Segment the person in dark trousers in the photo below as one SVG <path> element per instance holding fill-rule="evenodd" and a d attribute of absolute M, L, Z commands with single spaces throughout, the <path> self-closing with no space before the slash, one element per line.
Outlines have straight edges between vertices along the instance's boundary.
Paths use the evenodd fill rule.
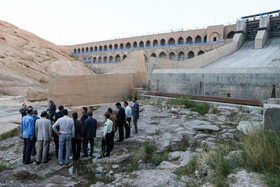
<path fill-rule="evenodd" d="M 87 107 L 82 107 L 82 116 L 80 120 L 82 123 L 83 125 L 85 121 L 85 120 L 89 118 L 88 117 L 87 111 L 88 111 Z"/>
<path fill-rule="evenodd" d="M 133 122 L 135 130 L 135 132 L 133 133 L 138 134 L 138 128 L 137 123 L 139 116 L 139 102 L 138 104 L 137 99 L 135 96 L 133 99 L 134 104 L 132 108 L 131 106 L 133 118 Z"/>
<path fill-rule="evenodd" d="M 32 163 L 30 158 L 31 154 L 32 146 L 32 141 L 34 137 L 34 120 L 32 116 L 32 110 L 27 110 L 27 115 L 22 118 L 21 125 L 21 133 L 23 137 L 24 141 L 23 156 L 23 163 L 26 164 L 30 164 Z"/>
<path fill-rule="evenodd" d="M 110 119 L 110 115 L 111 114 L 107 113 L 103 116 L 105 116 L 105 123 L 103 129 L 102 141 L 101 148 L 102 152 L 101 150 L 101 156 L 97 158 L 99 159 L 103 157 L 103 156 L 106 157 L 110 157 L 110 151 L 112 150 L 111 145 L 110 138 L 111 140 L 111 135 L 113 124 L 113 123 Z"/>
<path fill-rule="evenodd" d="M 91 111 L 88 113 L 89 118 L 85 120 L 84 125 L 84 138 L 83 142 L 84 152 L 83 158 L 86 157 L 88 157 L 88 153 L 87 149 L 88 145 L 88 140 L 90 143 L 90 154 L 91 158 L 93 156 L 94 146 L 94 137 L 96 137 L 97 124 L 97 120 L 91 116 L 93 116 L 93 115 Z"/>
<path fill-rule="evenodd" d="M 31 152 L 32 156 L 36 156 L 36 145 L 35 147 L 37 139 L 37 138 L 35 134 L 35 130 L 34 133 L 34 137 L 32 141 L 32 151 Z M 37 110 L 33 110 L 33 116 L 32 116 L 34 120 L 34 129 L 35 127 L 36 121 L 41 118 L 38 117 L 38 111 Z"/>
<path fill-rule="evenodd" d="M 109 151 L 112 151 L 114 147 L 114 140 L 116 129 L 116 123 L 117 119 L 115 115 L 113 114 L 113 110 L 110 108 L 109 107 L 107 112 L 110 114 L 110 119 L 113 123 L 111 135 L 110 139 L 111 143 L 111 150 Z"/>
<path fill-rule="evenodd" d="M 56 106 L 52 100 L 50 100 L 49 103 L 49 108 L 47 109 L 48 113 L 49 111 L 50 119 L 53 123 L 55 120 L 54 118 L 56 113 Z"/>
<path fill-rule="evenodd" d="M 119 110 L 117 116 L 117 121 L 116 125 L 118 130 L 119 130 L 119 140 L 116 142 L 122 142 L 124 139 L 124 131 L 125 115 L 125 111 L 123 107 L 120 106 L 122 105 L 118 102 L 117 104 L 116 102 L 116 106 Z"/>
<path fill-rule="evenodd" d="M 55 148 L 56 153 L 56 157 L 58 158 L 59 144 L 59 138 L 55 132 L 56 131 L 52 130 L 52 134 L 54 138 Z M 64 116 L 63 114 L 64 106 L 60 105 L 59 107 L 59 111 L 55 114 L 55 122 L 59 119 L 63 117 Z M 63 155 L 65 155 L 66 148 L 65 150 L 64 148 L 64 150 L 63 153 L 64 151 Z M 59 125 L 57 128 L 57 131 L 59 131 Z"/>
<path fill-rule="evenodd" d="M 78 120 L 78 116 L 77 112 L 74 112 L 72 115 L 74 121 L 75 129 L 75 136 L 73 140 L 72 139 L 72 144 L 73 160 L 75 161 L 80 159 L 81 146 L 81 142 L 84 138 L 83 139 L 83 134 L 84 128 L 82 122 Z"/>
<path fill-rule="evenodd" d="M 125 134 L 126 134 L 125 138 L 129 138 L 130 137 L 130 133 L 131 125 L 130 127 L 132 112 L 132 110 L 129 106 L 127 101 L 124 102 L 125 112 L 126 119 L 125 126 Z"/>
<path fill-rule="evenodd" d="M 22 107 L 19 111 L 22 116 L 22 118 L 27 115 L 27 106 L 25 102 L 24 104 L 23 102 Z"/>

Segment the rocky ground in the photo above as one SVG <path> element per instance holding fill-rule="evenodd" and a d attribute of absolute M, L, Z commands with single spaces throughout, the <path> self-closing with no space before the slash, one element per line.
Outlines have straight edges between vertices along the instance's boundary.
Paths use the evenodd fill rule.
<path fill-rule="evenodd" d="M 201 115 L 182 106 L 175 106 L 165 104 L 161 105 L 146 105 L 141 106 L 140 118 L 138 123 L 139 129 L 139 134 L 135 135 L 121 143 L 116 143 L 113 151 L 111 157 L 98 160 L 101 136 L 101 129 L 98 130 L 98 136 L 95 140 L 95 154 L 93 158 L 86 159 L 76 162 L 71 161 L 70 165 L 61 167 L 56 164 L 56 159 L 54 155 L 54 144 L 51 145 L 51 154 L 52 160 L 47 164 L 42 164 L 38 166 L 34 164 L 26 166 L 21 163 L 23 141 L 18 137 L 14 137 L 0 142 L 0 161 L 5 165 L 11 168 L 0 173 L 0 185 L 7 186 L 92 186 L 96 187 L 107 186 L 133 186 L 138 187 L 149 186 L 219 186 L 210 178 L 215 178 L 213 174 L 213 170 L 206 161 L 210 158 L 211 154 L 221 150 L 227 150 L 225 158 L 231 160 L 240 152 L 238 148 L 240 131 L 238 129 L 248 129 L 252 123 L 258 124 L 262 122 L 262 116 L 259 109 L 253 110 L 250 112 L 243 112 L 233 107 L 219 107 L 215 109 L 210 109 L 206 115 Z M 227 175 L 223 181 L 226 185 L 233 186 L 265 186 L 261 179 L 261 174 L 249 172 L 241 168 L 236 168 L 231 174 Z M 95 111 L 94 115 L 101 124 L 103 120 L 103 115 L 109 106 L 115 109 L 114 104 L 106 104 Z"/>

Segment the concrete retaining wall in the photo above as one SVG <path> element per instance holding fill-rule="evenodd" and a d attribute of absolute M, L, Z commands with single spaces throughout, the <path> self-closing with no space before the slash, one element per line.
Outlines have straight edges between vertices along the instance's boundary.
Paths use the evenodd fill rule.
<path fill-rule="evenodd" d="M 172 93 L 193 94 L 215 96 L 226 97 L 229 93 L 231 97 L 240 98 L 257 99 L 261 100 L 270 98 L 274 84 L 276 88 L 276 97 L 280 97 L 280 68 L 262 68 L 264 69 L 254 68 L 239 69 L 234 69 L 155 69 L 149 77 L 148 86 L 151 91 Z"/>

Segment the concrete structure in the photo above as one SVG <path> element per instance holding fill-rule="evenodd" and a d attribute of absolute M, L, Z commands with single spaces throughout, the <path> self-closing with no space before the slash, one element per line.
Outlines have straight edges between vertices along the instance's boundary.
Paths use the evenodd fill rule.
<path fill-rule="evenodd" d="M 264 105 L 264 128 L 267 130 L 276 132 L 277 135 L 280 136 L 280 105 L 276 105 L 266 104 L 268 105 Z"/>
<path fill-rule="evenodd" d="M 270 27 L 270 21 L 269 17 L 262 17 L 260 20 L 259 25 L 259 29 L 256 36 L 255 41 L 255 49 L 259 49 L 263 48 L 269 37 Z"/>

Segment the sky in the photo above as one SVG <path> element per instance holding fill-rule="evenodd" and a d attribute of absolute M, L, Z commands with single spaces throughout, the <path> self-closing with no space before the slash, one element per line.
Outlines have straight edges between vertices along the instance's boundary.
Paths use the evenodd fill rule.
<path fill-rule="evenodd" d="M 98 41 L 164 32 L 184 28 L 195 28 L 206 27 L 212 25 L 235 23 L 237 19 L 243 16 L 276 10 L 280 9 L 280 0 L 197 0 L 143 0 L 139 1 L 133 0 L 40 0 L 0 0 L 0 19 L 6 21 L 15 25 L 22 29 L 29 31 L 47 40 L 59 45 L 70 45 Z"/>

